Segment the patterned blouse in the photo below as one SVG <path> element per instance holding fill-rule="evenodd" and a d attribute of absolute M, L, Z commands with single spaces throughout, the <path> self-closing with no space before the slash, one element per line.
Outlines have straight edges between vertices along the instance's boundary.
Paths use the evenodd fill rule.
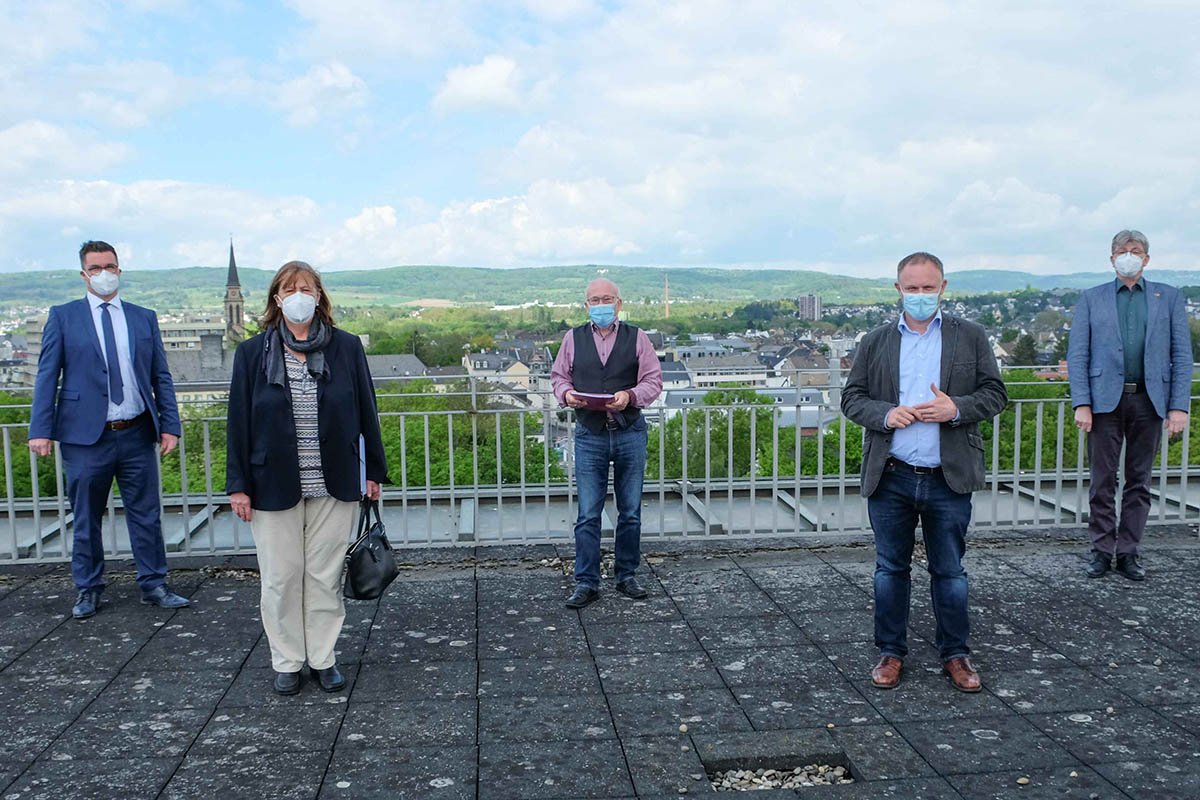
<path fill-rule="evenodd" d="M 287 378 L 292 400 L 292 409 L 297 438 L 302 497 L 319 497 L 328 496 L 322 469 L 318 425 L 318 404 L 317 383 L 306 367 L 291 351 L 284 348 Z"/>

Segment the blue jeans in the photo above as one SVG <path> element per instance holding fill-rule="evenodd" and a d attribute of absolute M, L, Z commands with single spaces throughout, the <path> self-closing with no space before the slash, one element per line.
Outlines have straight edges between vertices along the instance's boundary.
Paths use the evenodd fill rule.
<path fill-rule="evenodd" d="M 868 501 L 868 510 L 875 536 L 876 566 L 874 577 L 875 613 L 875 643 L 882 655 L 903 658 L 907 652 L 907 633 L 911 586 L 911 563 L 917 523 L 921 524 L 931 579 L 932 604 L 937 626 L 935 643 L 943 661 L 969 654 L 968 581 L 961 562 L 965 551 L 965 536 L 972 514 L 971 495 L 954 492 L 947 485 L 941 473 L 919 474 L 905 467 L 888 464 L 877 488 Z"/>
<path fill-rule="evenodd" d="M 578 517 L 575 526 L 575 581 L 597 589 L 600 581 L 600 546 L 602 513 L 606 497 L 609 465 L 613 465 L 615 495 L 618 514 L 615 535 L 615 581 L 622 582 L 634 577 L 640 557 L 641 507 L 647 444 L 646 424 L 644 417 L 625 430 L 604 430 L 596 435 L 577 423 L 575 427 L 574 457 L 578 502 Z"/>

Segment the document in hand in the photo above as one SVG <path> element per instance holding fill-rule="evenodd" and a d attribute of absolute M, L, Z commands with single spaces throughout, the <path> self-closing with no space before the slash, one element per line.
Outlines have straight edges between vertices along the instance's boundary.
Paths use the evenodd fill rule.
<path fill-rule="evenodd" d="M 613 394 L 599 393 L 574 392 L 575 396 L 584 401 L 587 408 L 595 410 L 606 410 L 606 406 L 615 399 Z"/>

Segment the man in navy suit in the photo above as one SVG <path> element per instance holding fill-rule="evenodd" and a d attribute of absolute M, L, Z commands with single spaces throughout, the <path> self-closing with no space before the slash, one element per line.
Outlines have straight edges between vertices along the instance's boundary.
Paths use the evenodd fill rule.
<path fill-rule="evenodd" d="M 1169 437 L 1183 432 L 1187 428 L 1193 368 L 1189 325 L 1183 297 L 1178 288 L 1144 279 L 1142 273 L 1149 260 L 1149 245 L 1146 236 L 1137 230 L 1122 230 L 1112 240 L 1110 260 L 1117 278 L 1081 293 L 1071 329 L 1068 353 L 1070 392 L 1077 426 L 1088 435 L 1091 474 L 1089 493 L 1092 554 L 1086 573 L 1096 579 L 1112 569 L 1112 555 L 1116 555 L 1116 570 L 1130 580 L 1143 580 L 1146 574 L 1139 560 L 1139 545 L 1149 513 L 1150 501 L 1149 482 L 1164 423 Z M 1125 473 L 1119 526 L 1115 506 L 1116 482 L 1123 440 L 1125 444 Z"/>
<path fill-rule="evenodd" d="M 103 241 L 88 241 L 80 248 L 81 273 L 89 290 L 86 298 L 51 308 L 44 328 L 29 431 L 29 450 L 40 456 L 50 456 L 54 439 L 60 446 L 74 518 L 72 573 L 79 592 L 72 616 L 84 620 L 99 609 L 104 567 L 102 520 L 114 476 L 120 489 L 143 603 L 172 609 L 189 605 L 189 600 L 171 592 L 165 582 L 167 564 L 160 519 L 156 443 L 164 455 L 174 450 L 182 429 L 155 312 L 123 301 L 117 296 L 121 271 L 114 248 Z"/>

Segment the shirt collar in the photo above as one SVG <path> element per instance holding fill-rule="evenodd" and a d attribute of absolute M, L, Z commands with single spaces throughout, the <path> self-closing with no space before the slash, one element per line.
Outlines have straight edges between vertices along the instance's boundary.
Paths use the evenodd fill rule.
<path fill-rule="evenodd" d="M 86 297 L 93 312 L 99 308 L 105 302 L 109 302 L 112 307 L 123 310 L 119 294 L 115 295 L 110 301 L 105 301 L 90 291 L 88 291 Z"/>
<path fill-rule="evenodd" d="M 1119 293 L 1123 289 L 1129 289 L 1118 276 L 1115 280 L 1116 289 Z M 1139 288 L 1143 291 L 1145 291 L 1145 280 L 1144 275 L 1139 277 L 1138 281 L 1134 284 L 1135 288 Z M 1132 288 L 1128 290 L 1132 292 Z"/>
<path fill-rule="evenodd" d="M 597 325 L 589 320 L 589 324 L 591 328 L 594 333 L 598 333 L 602 336 L 605 335 Z M 615 333 L 620 325 L 621 324 L 619 320 L 615 320 L 612 328 L 612 332 Z"/>
<path fill-rule="evenodd" d="M 913 330 L 907 325 L 905 313 L 902 311 L 899 318 L 898 327 L 901 333 L 910 333 L 916 335 L 923 335 Z M 942 313 L 940 307 L 939 308 L 930 322 L 926 332 L 935 328 L 940 329 L 942 322 Z"/>

